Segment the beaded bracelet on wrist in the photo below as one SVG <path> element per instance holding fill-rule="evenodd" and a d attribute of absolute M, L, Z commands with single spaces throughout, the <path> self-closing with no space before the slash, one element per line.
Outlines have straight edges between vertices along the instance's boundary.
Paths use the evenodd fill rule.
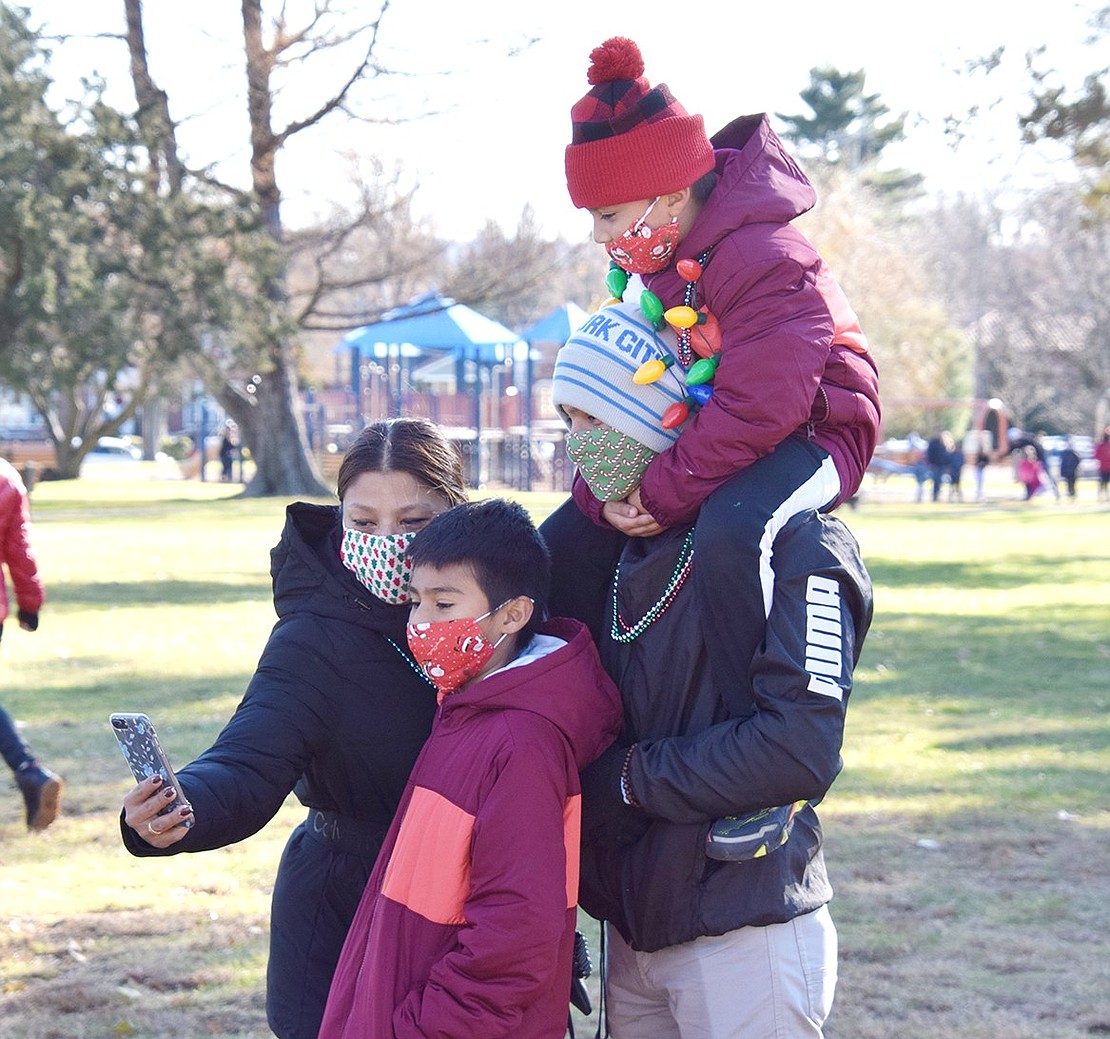
<path fill-rule="evenodd" d="M 638 745 L 634 744 L 628 748 L 623 762 L 620 774 L 620 787 L 623 800 L 632 807 L 638 808 L 642 807 L 632 790 L 630 779 L 630 767 L 633 753 Z"/>

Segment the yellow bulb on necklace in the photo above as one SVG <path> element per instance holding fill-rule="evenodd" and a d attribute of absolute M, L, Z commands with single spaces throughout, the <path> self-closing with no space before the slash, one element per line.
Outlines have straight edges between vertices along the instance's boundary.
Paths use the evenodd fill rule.
<path fill-rule="evenodd" d="M 664 313 L 664 317 L 667 322 L 674 327 L 686 329 L 698 323 L 698 313 L 692 308 L 688 306 L 676 306 L 669 309 Z"/>
<path fill-rule="evenodd" d="M 633 383 L 643 385 L 653 383 L 659 379 L 669 367 L 675 363 L 673 355 L 649 360 L 640 365 L 633 376 Z"/>

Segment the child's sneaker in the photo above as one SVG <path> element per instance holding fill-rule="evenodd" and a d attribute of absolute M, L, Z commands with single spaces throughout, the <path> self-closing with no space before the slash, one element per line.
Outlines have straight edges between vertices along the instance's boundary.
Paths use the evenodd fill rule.
<path fill-rule="evenodd" d="M 17 782 L 23 795 L 26 806 L 27 825 L 30 830 L 39 831 L 46 829 L 59 815 L 61 797 L 64 787 L 64 779 L 36 764 L 32 763 L 21 768 L 15 773 Z"/>
<path fill-rule="evenodd" d="M 786 842 L 792 830 L 795 814 L 808 803 L 804 799 L 786 805 L 764 809 L 750 815 L 739 817 L 731 816 L 718 819 L 711 828 L 706 838 L 706 855 L 713 859 L 725 861 L 745 861 L 765 856 Z"/>

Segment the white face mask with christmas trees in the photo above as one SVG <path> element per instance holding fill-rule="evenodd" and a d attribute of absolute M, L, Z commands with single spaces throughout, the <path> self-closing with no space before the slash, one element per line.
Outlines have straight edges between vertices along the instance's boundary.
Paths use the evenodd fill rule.
<path fill-rule="evenodd" d="M 408 603 L 412 565 L 405 555 L 415 536 L 415 532 L 381 536 L 345 527 L 341 547 L 341 561 L 373 595 L 390 605 L 402 605 Z"/>

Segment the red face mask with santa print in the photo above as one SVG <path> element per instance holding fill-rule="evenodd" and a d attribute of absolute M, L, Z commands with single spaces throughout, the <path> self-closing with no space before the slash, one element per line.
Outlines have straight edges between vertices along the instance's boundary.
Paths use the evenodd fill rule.
<path fill-rule="evenodd" d="M 645 222 L 660 198 L 656 197 L 641 217 L 616 240 L 605 245 L 607 253 L 622 269 L 631 274 L 651 274 L 663 270 L 670 262 L 679 244 L 680 232 L 676 218 L 669 223 L 653 229 Z"/>
<path fill-rule="evenodd" d="M 407 624 L 407 640 L 412 656 L 427 678 L 436 686 L 439 702 L 480 673 L 487 664 L 506 634 L 492 643 L 478 624 L 497 610 L 492 610 L 478 617 Z"/>
<path fill-rule="evenodd" d="M 341 548 L 341 561 L 374 596 L 391 605 L 408 604 L 412 565 L 405 554 L 415 535 L 415 531 L 393 535 L 381 535 L 345 528 Z"/>

